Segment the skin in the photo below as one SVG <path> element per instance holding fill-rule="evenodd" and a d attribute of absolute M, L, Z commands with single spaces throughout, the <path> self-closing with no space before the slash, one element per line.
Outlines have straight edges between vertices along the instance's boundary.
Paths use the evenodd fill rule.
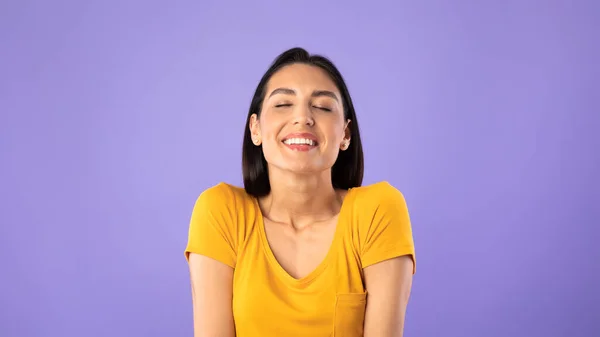
<path fill-rule="evenodd" d="M 260 141 L 268 165 L 272 192 L 266 197 L 259 200 L 265 219 L 265 231 L 273 252 L 282 267 L 293 277 L 300 278 L 311 272 L 324 259 L 333 239 L 337 217 L 346 192 L 333 189 L 330 171 L 345 140 L 350 140 L 349 121 L 344 120 L 342 100 L 337 88 L 325 73 L 318 68 L 299 64 L 285 67 L 272 77 L 269 83 L 260 118 L 252 116 L 250 126 L 253 135 Z M 290 150 L 282 142 L 288 134 L 296 132 L 308 132 L 316 136 L 319 145 L 316 149 L 306 152 Z M 321 95 L 314 94 L 320 91 Z"/>
<path fill-rule="evenodd" d="M 192 253 L 189 257 L 189 266 L 192 289 L 194 337 L 235 337 L 235 332 L 232 308 L 233 270 L 232 268 L 220 262 L 198 254 Z"/>
<path fill-rule="evenodd" d="M 307 65 L 296 64 L 284 67 L 275 74 L 268 83 L 260 117 L 252 115 L 249 127 L 257 145 L 261 145 L 268 165 L 271 194 L 258 200 L 265 219 L 265 231 L 272 250 L 280 264 L 292 277 L 302 278 L 316 268 L 325 257 L 333 239 L 336 222 L 346 191 L 337 190 L 332 186 L 331 169 L 340 151 L 346 149 L 345 142 L 352 141 L 348 125 L 352 121 L 344 119 L 342 99 L 338 89 L 325 72 L 318 68 Z M 408 257 L 398 257 L 364 268 L 365 280 L 368 293 L 364 332 L 365 337 L 393 337 L 402 336 L 406 308 L 409 298 L 412 280 L 412 260 Z M 221 263 L 199 255 L 190 254 L 190 263 L 194 308 L 195 337 L 236 336 L 231 306 L 233 269 Z M 286 136 L 293 132 L 308 132 L 317 137 L 318 147 L 308 152 L 295 151 L 288 148 L 282 142 Z"/>
<path fill-rule="evenodd" d="M 372 265 L 364 269 L 366 287 L 368 292 L 367 304 L 365 316 L 364 333 L 364 337 L 403 337 L 405 316 L 410 294 L 412 283 L 413 259 L 408 256 L 401 256 Z"/>

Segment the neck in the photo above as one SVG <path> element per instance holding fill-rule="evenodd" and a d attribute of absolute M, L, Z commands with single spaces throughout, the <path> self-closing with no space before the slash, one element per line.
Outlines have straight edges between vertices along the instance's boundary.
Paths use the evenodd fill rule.
<path fill-rule="evenodd" d="M 328 170 L 316 175 L 312 174 L 303 175 L 274 169 L 269 171 L 269 179 L 271 188 L 271 192 L 263 201 L 265 212 L 270 220 L 278 222 L 287 223 L 297 228 L 304 227 L 315 222 L 324 221 L 328 220 L 337 215 L 341 206 L 341 198 L 332 185 L 331 176 L 331 172 Z"/>

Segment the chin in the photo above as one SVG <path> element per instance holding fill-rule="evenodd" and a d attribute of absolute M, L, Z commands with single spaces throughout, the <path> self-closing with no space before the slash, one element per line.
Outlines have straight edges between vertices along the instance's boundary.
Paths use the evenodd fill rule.
<path fill-rule="evenodd" d="M 310 165 L 293 165 L 286 167 L 286 171 L 299 174 L 315 174 L 323 170 Z"/>
<path fill-rule="evenodd" d="M 318 174 L 329 169 L 333 166 L 334 162 L 329 165 L 328 161 L 324 161 L 323 158 L 317 157 L 319 158 L 291 158 L 288 156 L 279 156 L 279 157 L 271 161 L 267 160 L 269 162 L 269 166 L 273 166 L 273 168 L 290 173 L 305 175 L 310 174 Z"/>
<path fill-rule="evenodd" d="M 327 169 L 326 167 L 322 167 L 319 165 L 314 165 L 314 163 L 293 163 L 287 162 L 280 165 L 276 165 L 278 164 L 273 165 L 275 169 L 289 173 L 297 174 L 302 175 L 317 174 L 322 171 Z"/>

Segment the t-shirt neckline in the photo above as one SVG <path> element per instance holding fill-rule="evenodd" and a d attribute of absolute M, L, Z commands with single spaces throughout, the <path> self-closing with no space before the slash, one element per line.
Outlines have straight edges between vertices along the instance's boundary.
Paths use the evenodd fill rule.
<path fill-rule="evenodd" d="M 301 286 L 311 282 L 325 270 L 335 254 L 344 231 L 343 230 L 347 221 L 346 219 L 351 197 L 353 196 L 353 188 L 350 188 L 345 195 L 341 205 L 337 220 L 333 239 L 325 257 L 317 266 L 317 267 L 308 274 L 300 278 L 295 278 L 286 271 L 276 259 L 266 236 L 264 217 L 257 198 L 252 198 L 258 215 L 258 220 L 259 234 L 263 249 L 270 265 L 280 278 L 291 285 Z"/>

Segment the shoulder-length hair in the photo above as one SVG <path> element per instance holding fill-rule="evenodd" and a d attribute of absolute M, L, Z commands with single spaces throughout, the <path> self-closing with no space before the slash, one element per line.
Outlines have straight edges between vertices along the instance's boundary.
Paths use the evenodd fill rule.
<path fill-rule="evenodd" d="M 341 94 L 344 110 L 345 120 L 351 119 L 350 126 L 351 141 L 349 147 L 344 151 L 340 151 L 337 159 L 332 168 L 332 183 L 335 188 L 348 189 L 361 186 L 364 172 L 364 158 L 356 113 L 347 87 L 341 74 L 334 64 L 326 57 L 319 55 L 311 55 L 305 50 L 301 48 L 292 48 L 280 54 L 274 61 L 263 76 L 257 86 L 248 111 L 243 141 L 242 156 L 242 167 L 244 186 L 247 193 L 256 197 L 268 195 L 271 189 L 269 180 L 267 163 L 263 153 L 262 146 L 256 146 L 252 141 L 249 126 L 251 115 L 256 114 L 260 118 L 267 83 L 274 74 L 284 66 L 299 63 L 318 67 L 328 74 Z"/>

